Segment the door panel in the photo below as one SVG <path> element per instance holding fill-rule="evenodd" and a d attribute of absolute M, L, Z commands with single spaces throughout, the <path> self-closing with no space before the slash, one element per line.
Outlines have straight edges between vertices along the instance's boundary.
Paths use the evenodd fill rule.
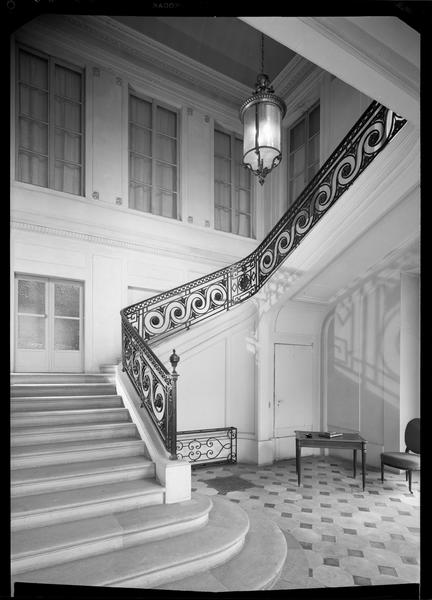
<path fill-rule="evenodd" d="M 285 344 L 275 344 L 275 382 L 274 415 L 274 436 L 276 440 L 276 459 L 289 458 L 295 456 L 295 429 L 311 429 L 314 420 L 313 409 L 313 345 Z"/>
<path fill-rule="evenodd" d="M 83 367 L 83 283 L 63 280 L 57 280 L 23 275 L 16 277 L 16 317 L 15 372 L 43 372 L 50 371 L 81 372 Z"/>

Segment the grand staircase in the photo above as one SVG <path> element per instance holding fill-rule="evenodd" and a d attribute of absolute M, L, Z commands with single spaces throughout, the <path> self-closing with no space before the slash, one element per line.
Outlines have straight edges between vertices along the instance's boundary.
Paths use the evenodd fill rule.
<path fill-rule="evenodd" d="M 164 504 L 165 489 L 156 480 L 155 467 L 121 398 L 116 392 L 113 375 L 109 373 L 93 374 L 35 374 L 12 374 L 11 395 L 11 464 L 12 582 L 22 582 L 97 586 L 154 588 L 168 584 L 175 589 L 177 580 L 187 581 L 189 589 L 200 589 L 202 573 L 211 571 L 213 579 L 227 590 L 266 589 L 274 584 L 286 558 L 285 538 L 273 522 L 250 516 L 237 505 L 224 499 L 195 495 L 190 500 L 172 504 Z"/>

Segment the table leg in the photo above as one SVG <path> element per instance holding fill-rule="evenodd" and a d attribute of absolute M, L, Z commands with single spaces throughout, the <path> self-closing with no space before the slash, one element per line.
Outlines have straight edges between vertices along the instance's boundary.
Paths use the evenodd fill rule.
<path fill-rule="evenodd" d="M 362 480 L 363 492 L 365 488 L 365 473 L 366 453 L 366 448 L 364 443 L 362 443 Z"/>
<path fill-rule="evenodd" d="M 296 441 L 296 468 L 298 480 L 298 486 L 300 486 L 301 478 L 301 451 L 300 442 L 297 438 Z"/>
<path fill-rule="evenodd" d="M 356 467 L 357 455 L 357 451 L 355 448 L 353 451 L 353 478 L 356 478 Z"/>

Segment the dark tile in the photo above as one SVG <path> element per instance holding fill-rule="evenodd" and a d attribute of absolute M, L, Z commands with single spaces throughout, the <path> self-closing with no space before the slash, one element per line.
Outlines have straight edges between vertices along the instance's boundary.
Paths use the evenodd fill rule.
<path fill-rule="evenodd" d="M 302 498 L 305 499 L 310 500 L 308 499 L 313 499 L 313 496 L 307 495 L 302 495 Z"/>
<path fill-rule="evenodd" d="M 355 498 L 359 498 L 363 499 L 365 497 L 361 494 L 355 494 L 353 495 Z"/>
<path fill-rule="evenodd" d="M 192 493 L 193 491 L 197 491 L 197 488 L 191 488 Z"/>
<path fill-rule="evenodd" d="M 303 475 L 304 479 L 305 478 L 311 479 L 312 477 L 312 475 Z"/>
<path fill-rule="evenodd" d="M 326 491 L 320 491 L 320 493 L 319 491 L 320 495 L 324 495 L 329 496 L 330 494 L 330 492 Z"/>
<path fill-rule="evenodd" d="M 303 508 L 302 507 L 301 512 L 307 513 L 311 513 L 313 512 L 311 508 Z"/>
<path fill-rule="evenodd" d="M 334 557 L 327 557 L 323 559 L 323 563 L 324 565 L 333 566 L 339 567 L 339 559 Z"/>
<path fill-rule="evenodd" d="M 251 499 L 259 499 L 260 497 L 261 496 L 251 495 L 248 497 Z"/>
<path fill-rule="evenodd" d="M 408 527 L 408 530 L 412 533 L 419 534 L 420 532 L 420 528 L 414 527 Z"/>
<path fill-rule="evenodd" d="M 400 534 L 397 534 L 391 533 L 390 536 L 392 539 L 401 540 L 405 540 L 404 536 Z"/>
<path fill-rule="evenodd" d="M 330 466 L 338 467 L 339 465 L 334 463 L 330 463 Z"/>
<path fill-rule="evenodd" d="M 346 499 L 338 499 L 337 501 L 340 503 L 348 503 L 348 500 Z"/>
<path fill-rule="evenodd" d="M 412 516 L 410 512 L 408 511 L 400 511 L 402 510 L 398 511 L 399 514 L 403 516 Z"/>
<path fill-rule="evenodd" d="M 300 528 L 308 529 L 312 529 L 312 524 L 306 523 L 300 523 Z"/>
<path fill-rule="evenodd" d="M 400 502 L 402 501 L 398 498 L 394 498 L 390 497 L 389 500 L 395 502 Z"/>
<path fill-rule="evenodd" d="M 376 528 L 376 524 L 372 522 L 364 522 L 364 526 L 370 528 Z"/>
<path fill-rule="evenodd" d="M 383 542 L 375 541 L 370 541 L 370 545 L 373 547 L 383 549 L 385 548 L 385 544 Z"/>
<path fill-rule="evenodd" d="M 388 566 L 378 566 L 378 568 L 380 572 L 380 574 L 384 575 L 388 575 L 396 577 L 398 577 L 397 573 L 395 568 Z"/>
<path fill-rule="evenodd" d="M 284 473 L 275 473 L 276 476 L 283 476 L 286 474 Z"/>
<path fill-rule="evenodd" d="M 230 501 L 238 503 L 240 503 L 240 500 L 238 499 L 230 498 L 229 497 Z"/>
<path fill-rule="evenodd" d="M 279 492 L 275 492 L 271 491 L 270 490 L 269 495 L 279 495 Z"/>
<path fill-rule="evenodd" d="M 341 516 L 348 517 L 352 517 L 352 513 L 348 512 L 341 512 Z"/>
<path fill-rule="evenodd" d="M 347 528 L 343 528 L 343 532 L 346 534 L 357 535 L 357 531 L 354 529 Z"/>
<path fill-rule="evenodd" d="M 332 523 L 335 521 L 331 518 L 327 517 L 321 517 L 321 521 L 324 522 L 328 523 Z"/>
<path fill-rule="evenodd" d="M 313 486 L 309 484 L 303 484 L 303 487 L 306 488 L 312 488 Z"/>
<path fill-rule="evenodd" d="M 358 507 L 358 510 L 364 512 L 370 512 L 370 509 L 366 507 Z"/>
<path fill-rule="evenodd" d="M 332 477 L 333 481 L 339 482 L 343 480 L 342 479 L 338 477 L 334 477 L 333 479 Z"/>
<path fill-rule="evenodd" d="M 318 483 L 322 485 L 327 485 L 328 483 L 327 481 L 323 481 L 319 480 Z"/>
<path fill-rule="evenodd" d="M 313 577 L 313 570 L 314 569 L 310 568 L 308 570 L 308 575 L 309 577 Z"/>
<path fill-rule="evenodd" d="M 392 517 L 385 516 L 381 516 L 381 520 L 387 522 L 394 522 L 394 518 Z"/>
<path fill-rule="evenodd" d="M 353 574 L 353 578 L 355 585 L 363 585 L 370 586 L 372 583 L 370 578 L 354 575 Z"/>
<path fill-rule="evenodd" d="M 299 542 L 303 549 L 308 550 L 312 550 L 312 544 L 308 542 L 305 542 L 301 541 Z"/>
<path fill-rule="evenodd" d="M 335 543 L 336 541 L 336 537 L 331 535 L 323 534 L 322 535 L 322 541 L 325 541 Z"/>
<path fill-rule="evenodd" d="M 340 470 L 334 470 L 330 471 L 333 473 L 340 473 Z"/>
<path fill-rule="evenodd" d="M 405 556 L 401 556 L 401 558 L 402 562 L 406 564 L 417 565 L 418 563 L 417 559 L 415 557 Z"/>
<path fill-rule="evenodd" d="M 275 507 L 275 504 L 271 503 L 264 503 L 264 507 L 273 508 Z"/>
<path fill-rule="evenodd" d="M 364 556 L 363 552 L 361 550 L 355 549 L 348 549 L 348 556 L 360 557 L 363 558 Z"/>
<path fill-rule="evenodd" d="M 271 483 L 274 485 L 282 485 L 282 483 L 278 481 L 272 481 Z"/>
<path fill-rule="evenodd" d="M 343 487 L 337 487 L 335 488 L 337 491 L 341 491 L 344 492 L 345 490 L 345 488 Z M 345 502 L 347 502 L 346 499 Z"/>
<path fill-rule="evenodd" d="M 379 495 L 379 492 L 374 490 L 368 490 L 368 493 L 371 494 L 375 495 Z"/>
<path fill-rule="evenodd" d="M 376 507 L 377 506 L 386 507 L 386 503 L 382 502 L 375 502 Z"/>
<path fill-rule="evenodd" d="M 266 476 L 261 476 L 263 475 L 259 476 L 259 478 L 263 479 L 267 479 L 270 477 Z"/>
<path fill-rule="evenodd" d="M 295 501 L 291 499 L 284 499 L 284 503 L 294 503 Z"/>
<path fill-rule="evenodd" d="M 292 518 L 292 513 L 282 512 L 281 515 L 282 517 L 291 518 Z"/>
<path fill-rule="evenodd" d="M 332 506 L 331 504 L 325 503 L 320 503 L 320 506 L 323 508 L 331 508 Z"/>

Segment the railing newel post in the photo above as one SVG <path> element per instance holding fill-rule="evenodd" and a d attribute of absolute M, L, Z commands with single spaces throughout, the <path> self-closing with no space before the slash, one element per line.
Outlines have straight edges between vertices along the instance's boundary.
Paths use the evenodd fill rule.
<path fill-rule="evenodd" d="M 176 367 L 180 359 L 176 353 L 174 348 L 170 358 L 170 362 L 172 366 L 171 380 L 172 382 L 172 391 L 169 399 L 169 403 L 167 415 L 168 419 L 168 428 L 170 444 L 170 460 L 177 460 L 177 381 L 179 375 L 176 370 Z"/>

